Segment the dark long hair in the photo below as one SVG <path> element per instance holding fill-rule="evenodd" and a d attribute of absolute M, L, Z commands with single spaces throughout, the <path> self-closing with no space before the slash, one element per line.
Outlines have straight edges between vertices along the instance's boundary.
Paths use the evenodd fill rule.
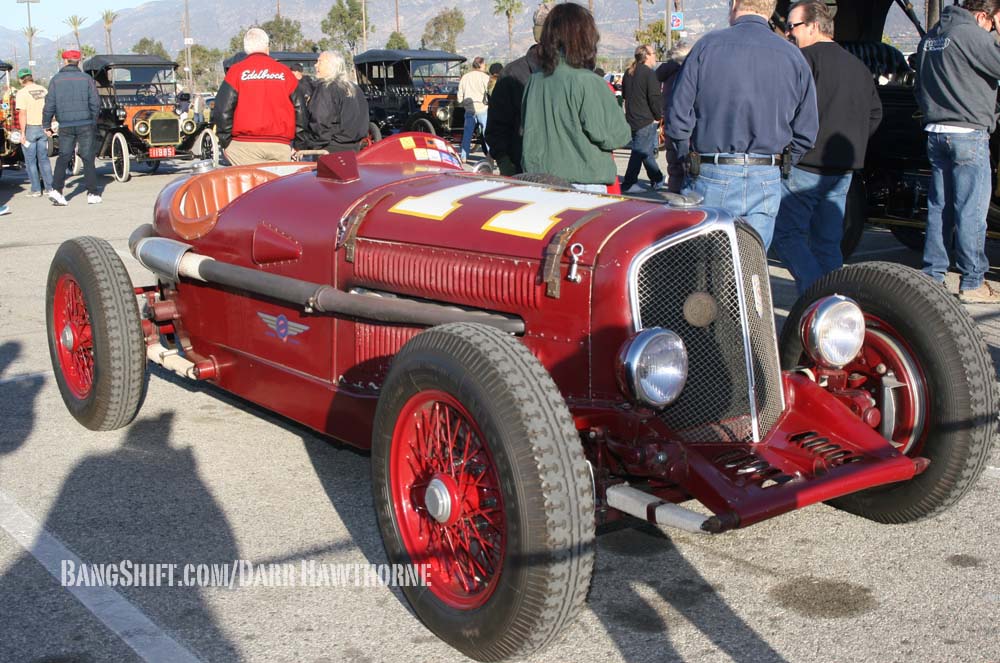
<path fill-rule="evenodd" d="M 539 43 L 539 61 L 546 75 L 553 73 L 562 57 L 570 67 L 578 68 L 593 69 L 596 63 L 597 46 L 600 36 L 591 13 L 585 8 L 572 2 L 555 5 L 546 19 Z"/>

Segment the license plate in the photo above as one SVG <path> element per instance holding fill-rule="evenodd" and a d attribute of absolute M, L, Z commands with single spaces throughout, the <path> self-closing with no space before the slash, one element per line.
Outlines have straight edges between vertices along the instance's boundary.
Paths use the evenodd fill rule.
<path fill-rule="evenodd" d="M 171 146 L 165 147 L 150 147 L 148 157 L 153 158 L 171 158 L 175 156 L 175 147 Z"/>

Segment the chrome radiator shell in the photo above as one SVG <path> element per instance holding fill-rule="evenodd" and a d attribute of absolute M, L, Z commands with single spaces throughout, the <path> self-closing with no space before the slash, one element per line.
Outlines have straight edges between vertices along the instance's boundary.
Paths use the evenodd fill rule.
<path fill-rule="evenodd" d="M 756 233 L 743 223 L 717 216 L 642 250 L 629 267 L 629 291 L 635 330 L 657 325 L 675 331 L 684 341 L 689 353 L 689 378 L 683 393 L 675 402 L 658 412 L 658 417 L 674 431 L 679 439 L 694 442 L 726 441 L 759 443 L 771 429 L 785 408 L 765 250 Z"/>

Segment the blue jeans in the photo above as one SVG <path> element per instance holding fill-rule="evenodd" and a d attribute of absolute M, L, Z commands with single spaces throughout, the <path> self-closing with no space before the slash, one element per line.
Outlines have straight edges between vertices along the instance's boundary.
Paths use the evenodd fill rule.
<path fill-rule="evenodd" d="M 972 290 L 981 286 L 989 264 L 985 251 L 986 220 L 991 192 L 991 171 L 989 159 L 989 137 L 986 131 L 978 130 L 967 134 L 927 133 L 927 152 L 933 170 L 928 198 L 928 217 L 923 259 L 923 272 L 942 282 L 949 266 L 948 246 L 952 244 L 953 231 L 957 267 L 961 273 L 960 290 Z"/>
<path fill-rule="evenodd" d="M 779 258 L 790 270 L 800 295 L 819 278 L 841 267 L 843 262 L 840 246 L 842 238 L 846 199 L 852 177 L 851 172 L 841 175 L 823 175 L 793 167 L 788 178 L 782 181 L 782 198 L 774 229 L 773 245 Z"/>
<path fill-rule="evenodd" d="M 52 171 L 47 152 L 47 137 L 41 126 L 30 125 L 25 128 L 25 136 L 28 142 L 22 145 L 22 150 L 29 179 L 31 192 L 41 192 L 43 184 L 46 191 L 52 190 Z"/>
<path fill-rule="evenodd" d="M 704 196 L 704 206 L 721 208 L 736 217 L 743 217 L 760 235 L 766 248 L 770 246 L 774 228 L 775 217 L 778 211 L 781 197 L 781 184 L 780 167 L 773 166 L 718 165 L 702 161 L 699 176 L 689 180 L 683 193 L 695 192 Z M 754 154 L 749 156 L 771 156 Z"/>
<path fill-rule="evenodd" d="M 67 169 L 74 161 L 74 154 L 78 151 L 83 163 L 84 177 L 86 188 L 89 194 L 99 194 L 96 175 L 95 164 L 96 148 L 95 125 L 69 127 L 61 126 L 59 130 L 59 154 L 56 162 L 53 180 L 53 189 L 62 194 L 66 177 Z"/>
<path fill-rule="evenodd" d="M 471 113 L 466 110 L 460 154 L 461 158 L 464 162 L 468 156 L 470 151 L 472 138 L 476 124 L 480 126 L 481 134 L 484 138 L 487 120 L 487 112 L 477 113 Z M 483 137 L 483 147 L 484 153 L 488 154 L 488 150 L 485 141 Z"/>
<path fill-rule="evenodd" d="M 657 132 L 657 124 L 653 123 L 632 133 L 631 152 L 626 171 L 621 186 L 623 192 L 637 182 L 641 166 L 644 166 L 651 184 L 656 184 L 664 181 L 664 176 L 656 161 L 658 145 Z"/>

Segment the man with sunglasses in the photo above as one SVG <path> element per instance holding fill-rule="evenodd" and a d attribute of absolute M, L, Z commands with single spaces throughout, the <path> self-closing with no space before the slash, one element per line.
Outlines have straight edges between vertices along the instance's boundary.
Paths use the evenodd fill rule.
<path fill-rule="evenodd" d="M 994 36 L 1000 11 L 1000 0 L 963 0 L 960 6 L 943 7 L 940 20 L 921 41 L 917 56 L 917 99 L 924 117 L 928 156 L 932 166 L 923 270 L 942 284 L 949 265 L 948 246 L 954 246 L 957 265 L 960 272 L 959 299 L 967 303 L 1000 303 L 1000 290 L 984 280 L 989 264 L 985 251 L 986 218 L 991 197 L 991 176 L 989 136 L 997 124 L 997 92 L 1000 75 L 1000 45 Z"/>
<path fill-rule="evenodd" d="M 787 35 L 802 51 L 815 77 L 819 120 L 819 130 L 815 146 L 804 155 L 782 183 L 782 202 L 776 219 L 773 245 L 776 253 L 791 272 L 800 295 L 816 280 L 842 266 L 843 260 L 840 248 L 847 194 L 854 170 L 863 169 L 868 140 L 881 122 L 882 108 L 872 74 L 865 65 L 833 40 L 834 20 L 823 0 L 806 0 L 793 5 L 788 15 Z"/>
<path fill-rule="evenodd" d="M 707 34 L 694 45 L 676 81 L 665 129 L 679 155 L 689 154 L 690 176 L 684 191 L 702 194 L 706 206 L 721 207 L 734 216 L 743 217 L 760 235 L 765 246 L 769 247 L 781 196 L 781 170 L 792 166 L 814 145 L 818 124 L 814 79 L 806 61 L 797 48 L 771 30 L 768 21 L 775 8 L 776 0 L 735 0 L 730 12 L 730 27 Z"/>

